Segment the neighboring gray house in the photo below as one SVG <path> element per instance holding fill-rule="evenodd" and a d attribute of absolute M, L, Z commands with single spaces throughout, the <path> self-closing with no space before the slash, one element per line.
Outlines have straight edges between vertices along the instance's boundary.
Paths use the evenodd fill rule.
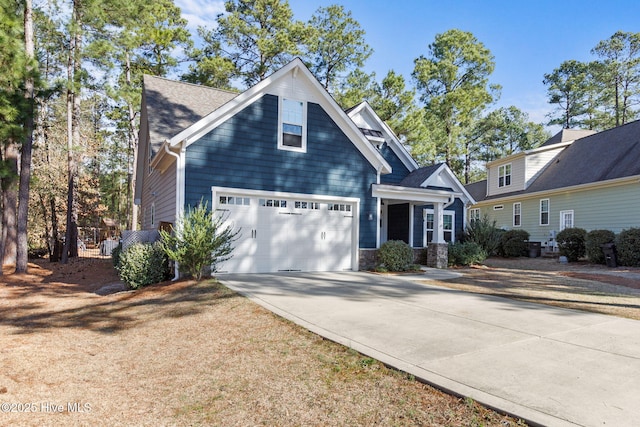
<path fill-rule="evenodd" d="M 640 120 L 602 132 L 564 130 L 546 142 L 539 148 L 512 155 L 487 164 L 487 180 L 465 186 L 477 203 L 470 208 L 469 219 L 476 219 L 485 214 L 496 220 L 499 227 L 506 229 L 520 228 L 529 232 L 531 241 L 538 241 L 549 250 L 557 249 L 555 238 L 558 231 L 570 227 L 579 227 L 587 230 L 606 229 L 616 232 L 633 227 L 640 227 Z"/>
<path fill-rule="evenodd" d="M 371 259 L 370 253 L 388 239 L 402 239 L 416 247 L 428 247 L 434 266 L 446 267 L 446 240 L 455 238 L 455 228 L 464 225 L 465 205 L 474 202 L 446 165 L 420 169 L 402 144 L 366 102 L 344 112 L 300 60 L 296 59 L 258 84 L 240 94 L 148 76 L 144 78 L 135 201 L 141 208 L 141 229 L 153 229 L 175 223 L 182 210 L 203 200 L 223 215 L 228 223 L 241 230 L 232 259 L 218 266 L 220 271 L 243 272 L 358 270 Z"/>

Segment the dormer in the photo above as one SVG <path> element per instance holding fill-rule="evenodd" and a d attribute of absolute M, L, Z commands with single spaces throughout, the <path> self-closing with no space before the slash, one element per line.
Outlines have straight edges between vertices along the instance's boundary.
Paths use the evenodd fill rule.
<path fill-rule="evenodd" d="M 487 196 L 492 196 L 526 190 L 540 174 L 556 157 L 562 151 L 577 139 L 595 133 L 592 131 L 564 129 L 537 148 L 521 152 L 487 163 Z"/>
<path fill-rule="evenodd" d="M 346 111 L 348 115 L 365 136 L 369 142 L 377 148 L 383 156 L 393 167 L 393 173 L 385 176 L 384 180 L 390 183 L 394 182 L 396 183 L 403 179 L 408 173 L 417 169 L 418 165 L 412 157 L 409 152 L 390 128 L 382 121 L 369 104 L 365 101 Z"/>

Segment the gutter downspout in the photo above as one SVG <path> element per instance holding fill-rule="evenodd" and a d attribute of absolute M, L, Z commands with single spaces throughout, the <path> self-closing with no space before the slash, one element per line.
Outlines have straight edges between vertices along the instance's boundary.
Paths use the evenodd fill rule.
<path fill-rule="evenodd" d="M 169 147 L 168 140 L 165 140 L 164 149 L 167 154 L 175 158 L 177 166 L 176 169 L 176 216 L 179 211 L 179 204 L 180 194 L 182 186 L 182 175 L 180 172 L 180 166 L 181 156 L 171 151 Z M 172 280 L 175 281 L 179 279 L 179 266 L 176 261 L 174 268 L 174 276 Z"/>

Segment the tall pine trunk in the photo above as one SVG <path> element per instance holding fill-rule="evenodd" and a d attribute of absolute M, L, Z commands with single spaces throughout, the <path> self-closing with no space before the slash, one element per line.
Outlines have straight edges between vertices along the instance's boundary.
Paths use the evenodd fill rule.
<path fill-rule="evenodd" d="M 2 214 L 2 232 L 3 250 L 0 254 L 2 258 L 1 265 L 14 265 L 16 261 L 17 245 L 17 226 L 16 222 L 17 216 L 17 184 L 19 153 L 19 149 L 17 145 L 14 141 L 10 141 L 5 151 L 5 162 L 8 166 L 10 171 L 10 175 L 2 180 L 3 207 Z"/>
<path fill-rule="evenodd" d="M 79 146 L 80 138 L 79 122 L 80 118 L 80 93 L 81 83 L 80 68 L 82 33 L 82 15 L 79 0 L 75 0 L 73 6 L 73 21 L 72 26 L 76 29 L 71 36 L 67 68 L 68 78 L 67 101 L 67 139 L 68 163 L 67 208 L 65 241 L 61 259 L 61 263 L 66 264 L 69 258 L 77 256 L 77 208 L 75 202 L 75 182 L 77 174 L 77 166 L 73 151 L 74 147 Z"/>
<path fill-rule="evenodd" d="M 20 168 L 20 182 L 18 198 L 17 233 L 17 246 L 16 273 L 23 273 L 27 272 L 28 259 L 28 239 L 27 230 L 31 172 L 34 120 L 34 78 L 33 74 L 34 46 L 32 12 L 32 0 L 25 0 L 24 13 L 25 51 L 26 56 L 25 93 L 26 108 L 24 125 L 25 139 L 22 148 Z"/>

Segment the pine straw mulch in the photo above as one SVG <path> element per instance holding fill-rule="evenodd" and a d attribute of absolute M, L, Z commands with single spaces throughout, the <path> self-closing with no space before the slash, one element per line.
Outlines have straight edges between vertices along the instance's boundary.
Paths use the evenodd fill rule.
<path fill-rule="evenodd" d="M 483 265 L 457 269 L 464 274 L 459 278 L 428 283 L 469 292 L 480 293 L 572 309 L 588 311 L 640 320 L 640 268 L 619 267 L 613 270 L 604 266 L 582 262 L 562 264 L 553 258 L 518 258 L 514 259 L 490 258 L 485 261 Z"/>
<path fill-rule="evenodd" d="M 0 276 L 0 403 L 13 403 L 8 407 L 3 404 L 2 425 L 366 425 L 499 426 L 518 425 L 518 421 L 485 408 L 472 401 L 449 396 L 362 355 L 321 338 L 269 312 L 213 281 L 165 283 L 144 289 L 100 296 L 95 291 L 118 280 L 108 259 L 80 259 L 63 266 L 42 261 L 30 265 L 29 274 Z"/>

